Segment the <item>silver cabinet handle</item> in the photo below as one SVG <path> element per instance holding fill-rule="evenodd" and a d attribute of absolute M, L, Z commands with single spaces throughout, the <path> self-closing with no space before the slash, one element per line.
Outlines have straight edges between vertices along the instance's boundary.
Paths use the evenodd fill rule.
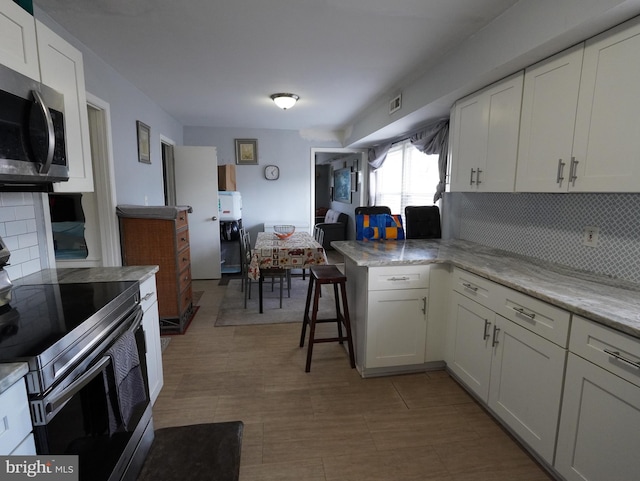
<path fill-rule="evenodd" d="M 569 179 L 569 183 L 570 181 L 574 187 L 575 185 L 575 181 L 577 178 L 577 166 L 579 162 L 574 158 L 576 157 L 572 157 L 571 161 Z"/>
<path fill-rule="evenodd" d="M 46 158 L 42 160 L 42 165 L 40 169 L 40 173 L 47 174 L 51 166 L 53 160 L 55 145 L 55 136 L 53 122 L 51 114 L 44 101 L 41 95 L 37 90 L 33 90 L 32 93 L 36 103 L 40 110 L 44 118 L 47 130 L 47 153 Z"/>
<path fill-rule="evenodd" d="M 491 323 L 487 320 L 489 319 L 485 319 L 485 323 L 483 335 L 483 340 L 487 341 L 486 340 L 490 337 L 488 330 L 491 325 Z"/>
<path fill-rule="evenodd" d="M 404 277 L 392 277 L 387 280 L 391 281 L 405 281 L 410 280 L 410 278 L 406 276 L 402 276 Z"/>
<path fill-rule="evenodd" d="M 148 300 L 149 299 L 153 296 L 153 292 L 149 292 L 141 299 L 144 301 Z"/>
<path fill-rule="evenodd" d="M 462 283 L 463 287 L 464 287 L 468 289 L 474 291 L 472 292 L 477 292 L 478 288 L 478 287 L 471 285 L 473 284 L 467 283 Z"/>
<path fill-rule="evenodd" d="M 478 168 L 477 171 L 476 179 L 476 183 L 477 185 L 481 184 L 480 175 L 483 171 L 482 170 Z"/>
<path fill-rule="evenodd" d="M 474 184 L 474 180 L 473 178 L 475 173 L 475 169 L 472 168 L 470 174 L 470 185 L 472 185 Z"/>
<path fill-rule="evenodd" d="M 426 315 L 427 303 L 427 298 L 426 296 L 422 298 L 423 304 L 423 305 L 422 309 L 423 315 Z"/>
<path fill-rule="evenodd" d="M 496 327 L 498 326 L 494 326 L 493 336 L 492 343 L 492 347 L 494 347 L 498 344 L 499 344 L 498 338 L 498 334 L 500 330 L 501 329 Z"/>
<path fill-rule="evenodd" d="M 607 349 L 602 350 L 607 354 L 615 358 L 636 368 L 640 369 L 640 361 L 635 361 L 628 359 L 621 355 L 619 351 L 614 351 Z"/>
<path fill-rule="evenodd" d="M 558 162 L 557 174 L 557 178 L 556 182 L 561 186 L 564 179 L 563 173 L 565 164 L 566 163 L 561 160 L 563 159 L 559 159 Z"/>
<path fill-rule="evenodd" d="M 519 307 L 512 307 L 513 310 L 520 314 L 530 318 L 531 319 L 535 319 L 535 313 L 526 312 L 523 308 Z"/>

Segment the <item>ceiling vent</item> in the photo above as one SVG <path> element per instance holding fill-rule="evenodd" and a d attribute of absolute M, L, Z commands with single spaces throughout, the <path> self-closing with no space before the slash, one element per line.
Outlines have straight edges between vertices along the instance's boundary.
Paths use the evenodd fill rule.
<path fill-rule="evenodd" d="M 392 114 L 397 111 L 401 108 L 402 99 L 402 95 L 398 94 L 397 96 L 392 99 L 389 103 L 389 114 Z"/>

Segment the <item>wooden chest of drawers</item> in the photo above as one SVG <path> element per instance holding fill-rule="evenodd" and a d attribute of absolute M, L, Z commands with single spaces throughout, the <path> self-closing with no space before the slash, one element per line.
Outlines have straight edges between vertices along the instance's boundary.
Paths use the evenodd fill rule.
<path fill-rule="evenodd" d="M 123 265 L 159 265 L 159 270 L 156 275 L 157 283 L 158 305 L 161 329 L 161 333 L 183 333 L 193 312 L 192 296 L 190 253 L 189 244 L 188 207 L 149 207 L 149 214 L 145 213 L 143 206 L 126 210 L 119 209 L 121 244 Z"/>

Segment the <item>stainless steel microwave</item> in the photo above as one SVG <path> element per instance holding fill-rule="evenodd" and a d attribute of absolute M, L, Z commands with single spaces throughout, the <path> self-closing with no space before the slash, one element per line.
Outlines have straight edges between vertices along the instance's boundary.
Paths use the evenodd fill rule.
<path fill-rule="evenodd" d="M 54 182 L 65 181 L 69 179 L 64 122 L 64 99 L 61 93 L 4 66 L 0 65 L 0 190 L 7 186 L 12 190 L 44 190 Z"/>

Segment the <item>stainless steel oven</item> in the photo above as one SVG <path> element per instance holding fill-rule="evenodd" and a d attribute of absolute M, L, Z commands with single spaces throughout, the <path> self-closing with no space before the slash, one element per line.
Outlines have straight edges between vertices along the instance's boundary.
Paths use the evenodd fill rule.
<path fill-rule="evenodd" d="M 25 190 L 42 190 L 55 182 L 68 180 L 69 174 L 67 158 L 64 119 L 64 98 L 62 94 L 0 64 L 0 187 L 11 186 Z"/>
<path fill-rule="evenodd" d="M 146 351 L 138 282 L 117 281 L 92 283 L 17 285 L 11 289 L 10 302 L 0 308 L 0 360 L 22 360 L 29 363 L 29 371 L 26 378 L 37 454 L 75 454 L 79 456 L 79 479 L 90 481 L 135 480 L 153 439 L 153 427 L 147 380 Z"/>

